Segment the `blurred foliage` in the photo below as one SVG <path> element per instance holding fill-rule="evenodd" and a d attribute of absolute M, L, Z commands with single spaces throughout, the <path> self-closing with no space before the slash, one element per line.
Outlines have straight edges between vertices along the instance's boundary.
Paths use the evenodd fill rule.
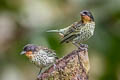
<path fill-rule="evenodd" d="M 90 78 L 90 80 L 120 80 L 120 26 L 120 0 L 0 0 L 0 37 L 0 80 L 6 80 L 6 76 L 7 77 L 11 80 L 33 80 L 36 76 L 38 71 L 32 64 L 28 62 L 28 59 L 24 56 L 20 56 L 20 54 L 19 54 L 22 50 L 23 46 L 30 43 L 35 44 L 36 44 L 48 47 L 54 50 L 57 54 L 57 56 L 61 57 L 72 51 L 73 49 L 77 49 L 71 44 L 59 44 L 61 39 L 58 35 L 59 34 L 50 33 L 46 33 L 47 30 L 52 29 L 58 29 L 63 28 L 68 26 L 74 22 L 79 20 L 80 18 L 79 12 L 84 9 L 90 10 L 93 14 L 95 18 L 96 26 L 95 33 L 93 37 L 86 42 L 85 43 L 89 45 L 89 53 L 91 65 Z M 13 74 L 14 75 L 10 75 L 8 74 Z"/>

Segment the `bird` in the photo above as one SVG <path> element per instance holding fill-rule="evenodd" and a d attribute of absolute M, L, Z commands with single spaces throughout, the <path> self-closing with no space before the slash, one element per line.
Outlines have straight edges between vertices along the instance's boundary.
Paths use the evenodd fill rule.
<path fill-rule="evenodd" d="M 56 55 L 56 53 L 52 50 L 45 47 L 32 44 L 28 44 L 24 46 L 23 51 L 19 54 L 23 55 L 23 54 L 27 56 L 30 61 L 31 62 L 37 66 L 39 69 L 40 67 L 40 70 L 38 76 L 38 77 L 41 76 L 42 73 L 47 69 L 54 64 L 55 64 L 55 63 L 58 58 Z"/>
<path fill-rule="evenodd" d="M 72 44 L 73 44 L 78 47 L 78 48 L 83 50 L 89 46 L 85 44 L 82 44 L 83 42 L 88 40 L 88 39 L 94 35 L 95 23 L 94 18 L 91 12 L 87 10 L 82 10 L 80 13 L 81 19 L 79 21 L 75 22 L 69 26 L 65 28 L 56 30 L 49 30 L 46 32 L 54 32 L 59 33 L 59 34 L 62 38 L 61 42 L 59 43 L 67 43 L 72 42 Z"/>

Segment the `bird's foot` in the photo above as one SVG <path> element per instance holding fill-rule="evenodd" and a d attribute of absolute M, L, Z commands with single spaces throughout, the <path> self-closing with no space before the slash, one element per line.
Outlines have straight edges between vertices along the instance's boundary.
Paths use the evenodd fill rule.
<path fill-rule="evenodd" d="M 82 51 L 86 51 L 88 49 L 84 47 L 78 47 L 78 49 Z"/>
<path fill-rule="evenodd" d="M 88 48 L 88 45 L 86 44 L 80 44 L 80 47 L 84 48 Z"/>
<path fill-rule="evenodd" d="M 79 44 L 81 45 L 77 48 L 81 51 L 84 51 L 84 54 L 88 49 L 87 50 L 88 46 L 87 44 L 86 44 Z"/>
<path fill-rule="evenodd" d="M 78 49 L 78 50 L 86 52 L 88 47 L 88 45 L 86 44 L 80 44 L 80 45 L 74 42 L 73 43 Z"/>
<path fill-rule="evenodd" d="M 80 51 L 84 51 L 84 54 L 87 50 L 87 48 L 79 47 L 78 50 Z"/>

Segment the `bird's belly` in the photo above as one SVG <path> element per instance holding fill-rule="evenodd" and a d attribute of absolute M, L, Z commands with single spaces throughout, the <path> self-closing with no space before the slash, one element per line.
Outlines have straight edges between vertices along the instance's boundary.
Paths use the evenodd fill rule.
<path fill-rule="evenodd" d="M 46 55 L 36 55 L 38 56 L 34 56 L 31 61 L 33 63 L 38 67 L 41 67 L 48 66 L 53 63 L 54 63 L 55 59 L 54 57 L 49 57 Z"/>
<path fill-rule="evenodd" d="M 78 43 L 80 43 L 88 40 L 92 35 L 91 31 L 87 30 L 81 30 L 79 34 L 78 33 L 78 37 L 77 37 L 73 40 Z"/>

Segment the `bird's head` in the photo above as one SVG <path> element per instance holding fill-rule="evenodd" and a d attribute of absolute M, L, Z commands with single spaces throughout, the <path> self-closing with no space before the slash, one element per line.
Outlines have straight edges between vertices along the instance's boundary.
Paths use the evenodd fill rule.
<path fill-rule="evenodd" d="M 84 23 L 88 23 L 89 22 L 94 21 L 94 20 L 93 16 L 91 12 L 86 10 L 84 10 L 80 12 L 82 22 Z"/>
<path fill-rule="evenodd" d="M 33 54 L 37 51 L 38 47 L 36 45 L 30 44 L 26 44 L 28 45 L 25 45 L 22 52 L 21 51 L 21 55 L 25 54 L 28 58 L 31 58 Z"/>

